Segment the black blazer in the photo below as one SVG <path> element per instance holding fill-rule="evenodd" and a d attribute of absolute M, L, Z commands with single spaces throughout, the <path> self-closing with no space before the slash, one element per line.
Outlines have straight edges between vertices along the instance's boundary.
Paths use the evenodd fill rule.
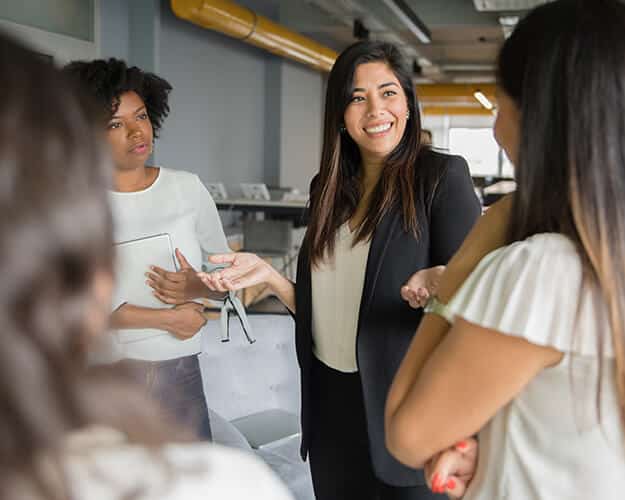
<path fill-rule="evenodd" d="M 391 456 L 385 447 L 384 428 L 384 410 L 386 397 L 395 374 L 408 348 L 422 316 L 422 309 L 414 310 L 400 297 L 400 289 L 414 272 L 431 266 L 446 264 L 458 248 L 480 214 L 481 208 L 474 191 L 467 164 L 463 158 L 444 154 L 425 149 L 418 159 L 417 172 L 435 172 L 440 180 L 431 199 L 431 205 L 416 207 L 421 233 L 418 242 L 411 233 L 404 232 L 399 205 L 391 208 L 375 230 L 369 251 L 360 309 L 357 336 L 357 358 L 362 384 L 373 465 L 377 476 L 388 484 L 399 486 L 424 485 L 422 472 L 406 467 Z M 301 390 L 302 458 L 306 458 L 311 427 L 311 409 L 310 372 L 313 358 L 311 324 L 311 280 L 309 256 L 304 243 L 299 255 L 295 290 L 296 308 L 296 349 L 301 372 Z"/>

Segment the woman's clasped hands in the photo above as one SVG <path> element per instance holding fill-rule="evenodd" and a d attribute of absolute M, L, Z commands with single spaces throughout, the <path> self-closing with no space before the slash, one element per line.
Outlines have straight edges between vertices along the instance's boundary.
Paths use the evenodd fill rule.
<path fill-rule="evenodd" d="M 431 458 L 425 465 L 424 471 L 427 484 L 434 493 L 445 493 L 451 498 L 462 498 L 464 495 L 475 473 L 477 465 L 477 453 L 478 445 L 476 440 L 472 438 L 468 438 L 457 443 L 452 447 L 447 449 Z"/>

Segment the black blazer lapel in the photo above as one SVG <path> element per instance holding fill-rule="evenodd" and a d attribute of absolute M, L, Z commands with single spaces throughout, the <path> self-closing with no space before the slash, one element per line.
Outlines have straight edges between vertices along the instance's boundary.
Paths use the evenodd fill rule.
<path fill-rule="evenodd" d="M 394 238 L 401 229 L 400 216 L 400 212 L 396 205 L 393 205 L 386 215 L 382 219 L 373 234 L 366 266 L 364 285 L 361 299 L 358 326 L 359 330 L 362 319 L 369 309 L 380 270 L 389 242 Z"/>

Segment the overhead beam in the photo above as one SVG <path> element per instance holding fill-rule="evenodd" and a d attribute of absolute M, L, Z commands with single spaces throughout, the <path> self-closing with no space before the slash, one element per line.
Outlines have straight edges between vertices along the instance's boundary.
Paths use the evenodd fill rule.
<path fill-rule="evenodd" d="M 400 20 L 417 38 L 422 43 L 430 44 L 431 40 L 431 33 L 429 29 L 426 25 L 403 0 L 383 0 L 384 3 Z"/>
<path fill-rule="evenodd" d="M 457 116 L 461 115 L 468 116 L 466 115 L 475 116 L 475 115 L 482 116 L 492 116 L 495 114 L 491 111 L 489 111 L 482 107 L 458 106 L 422 106 L 422 115 L 446 115 Z"/>
<path fill-rule="evenodd" d="M 495 85 L 491 83 L 473 83 L 469 84 L 422 84 L 416 85 L 417 96 L 422 103 L 443 101 L 448 102 L 475 102 L 474 93 L 479 90 L 494 103 L 495 101 Z"/>

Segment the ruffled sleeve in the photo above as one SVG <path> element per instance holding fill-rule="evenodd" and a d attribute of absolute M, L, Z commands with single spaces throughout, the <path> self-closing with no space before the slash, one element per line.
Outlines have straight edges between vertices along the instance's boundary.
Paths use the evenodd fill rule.
<path fill-rule="evenodd" d="M 589 285 L 584 285 L 581 260 L 572 242 L 562 234 L 546 233 L 537 235 L 494 251 L 485 257 L 448 304 L 443 315 L 451 322 L 460 317 L 472 323 L 507 334 L 523 338 L 534 344 L 553 347 L 561 351 L 594 356 L 613 356 L 605 307 L 595 291 L 591 290 Z M 602 351 L 598 350 L 600 338 L 603 346 Z"/>

